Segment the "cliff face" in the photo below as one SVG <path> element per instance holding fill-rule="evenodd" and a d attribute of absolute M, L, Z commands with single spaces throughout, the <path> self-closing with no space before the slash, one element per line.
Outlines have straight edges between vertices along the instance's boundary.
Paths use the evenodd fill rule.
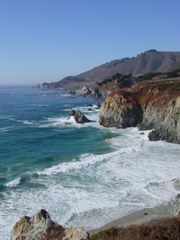
<path fill-rule="evenodd" d="M 173 81 L 162 81 L 157 84 L 153 83 L 148 84 L 142 88 L 139 96 L 138 101 L 141 105 L 143 109 L 143 120 L 139 126 L 142 129 L 155 129 L 158 138 L 163 140 L 167 140 L 173 142 L 180 143 L 180 81 L 175 80 Z"/>
<path fill-rule="evenodd" d="M 107 96 L 101 108 L 99 121 L 101 125 L 108 127 L 129 127 L 138 125 L 140 129 L 154 129 L 158 139 L 166 140 L 171 142 L 180 143 L 180 80 L 179 78 L 175 80 L 164 80 L 156 82 L 143 82 L 139 84 L 135 84 L 131 89 L 118 91 L 112 91 L 110 95 Z"/>
<path fill-rule="evenodd" d="M 131 93 L 128 89 L 125 89 L 121 90 L 115 90 L 110 93 L 106 98 L 101 108 L 100 114 L 100 118 L 99 123 L 104 126 L 107 127 L 113 127 L 122 128 L 136 126 L 139 121 L 142 117 L 142 110 L 139 104 L 138 103 L 136 98 L 132 92 Z"/>

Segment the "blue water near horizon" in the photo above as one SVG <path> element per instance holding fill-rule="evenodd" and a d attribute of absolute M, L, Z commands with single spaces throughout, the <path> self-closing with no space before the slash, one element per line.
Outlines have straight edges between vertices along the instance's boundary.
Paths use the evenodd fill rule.
<path fill-rule="evenodd" d="M 45 90 L 24 86 L 2 86 L 0 90 L 0 233 L 1 239 L 6 240 L 10 239 L 10 233 L 15 222 L 24 215 L 31 215 L 42 208 L 47 209 L 54 220 L 65 226 L 82 226 L 88 229 L 97 228 L 110 221 L 135 210 L 153 206 L 168 200 L 178 193 L 174 187 L 174 182 L 180 179 L 179 168 L 180 145 L 163 142 L 150 142 L 147 137 L 148 132 L 140 133 L 137 128 L 119 129 L 102 127 L 98 123 L 99 111 L 96 107 L 97 99 L 71 96 L 59 89 Z M 72 117 L 68 118 L 70 109 L 80 109 L 93 123 L 77 124 Z"/>

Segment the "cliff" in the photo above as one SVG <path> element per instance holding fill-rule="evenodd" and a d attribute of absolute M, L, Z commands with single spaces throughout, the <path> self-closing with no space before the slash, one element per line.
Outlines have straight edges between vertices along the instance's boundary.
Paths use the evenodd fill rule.
<path fill-rule="evenodd" d="M 112 91 L 106 98 L 101 108 L 99 121 L 102 126 L 109 127 L 116 127 L 121 128 L 139 126 L 139 128 L 144 130 L 149 129 L 154 129 L 153 133 L 150 134 L 150 139 L 155 140 L 161 139 L 176 143 L 180 143 L 180 77 L 173 79 L 168 79 L 164 80 L 143 82 L 134 84 L 132 88 Z"/>

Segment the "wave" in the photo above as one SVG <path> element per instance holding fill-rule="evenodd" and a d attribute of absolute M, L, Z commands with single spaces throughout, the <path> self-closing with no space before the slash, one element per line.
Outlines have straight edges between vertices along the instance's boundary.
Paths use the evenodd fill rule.
<path fill-rule="evenodd" d="M 37 172 L 38 175 L 48 175 L 46 176 L 55 175 L 61 173 L 65 173 L 70 171 L 77 170 L 87 167 L 91 165 L 94 165 L 100 162 L 111 160 L 113 157 L 118 156 L 120 155 L 118 154 L 126 154 L 132 152 L 138 151 L 139 149 L 139 147 L 132 147 L 130 148 L 122 149 L 118 151 L 110 153 L 100 155 L 92 154 L 81 154 L 79 160 L 80 161 L 78 161 L 74 159 L 73 161 L 69 162 L 60 163 L 60 164 L 53 166 L 44 170 L 40 171 Z"/>
<path fill-rule="evenodd" d="M 89 119 L 93 121 L 94 122 L 83 123 L 85 124 L 80 124 L 76 122 L 73 116 L 67 117 L 59 117 L 49 118 L 45 121 L 40 122 L 36 125 L 40 128 L 48 128 L 65 127 L 74 127 L 78 128 L 85 127 L 94 126 L 92 127 L 97 127 L 97 121 L 96 123 L 97 118 L 96 115 L 91 115 L 91 119 Z"/>
<path fill-rule="evenodd" d="M 26 174 L 20 177 L 18 177 L 13 180 L 12 180 L 5 184 L 3 185 L 7 188 L 15 188 L 22 184 L 22 183 L 26 183 L 27 182 L 33 178 L 37 178 L 38 177 L 37 173 L 28 173 L 30 174 Z"/>
<path fill-rule="evenodd" d="M 21 178 L 19 177 L 5 184 L 6 187 L 10 188 L 14 188 L 21 184 Z"/>
<path fill-rule="evenodd" d="M 61 127 L 68 126 L 73 124 L 75 125 L 77 124 L 74 118 L 75 117 L 68 117 L 70 118 L 64 117 L 56 117 L 52 118 L 48 118 L 47 121 L 39 122 L 38 125 L 39 128 L 46 128 L 57 127 Z"/>
<path fill-rule="evenodd" d="M 34 125 L 34 122 L 27 120 L 16 120 L 15 118 L 15 121 L 21 123 L 25 125 Z"/>
<path fill-rule="evenodd" d="M 12 115 L 0 115 L 0 119 L 7 119 L 12 118 Z"/>
<path fill-rule="evenodd" d="M 35 123 L 33 121 L 25 120 L 21 120 L 17 119 L 10 115 L 0 115 L 0 119 L 3 119 L 12 121 L 24 124 L 25 125 L 32 125 Z"/>
<path fill-rule="evenodd" d="M 33 107 L 48 107 L 50 105 L 46 104 L 32 104 Z"/>
<path fill-rule="evenodd" d="M 96 106 L 98 105 L 91 105 L 89 106 L 85 106 L 77 107 L 73 108 L 75 110 L 79 110 L 83 112 L 84 113 L 98 112 L 97 113 L 101 110 Z M 72 110 L 73 109 L 71 108 L 67 108 L 63 111 L 68 112 Z"/>
<path fill-rule="evenodd" d="M 5 133 L 3 132 L 8 132 L 10 128 L 11 130 L 11 127 L 10 127 L 2 127 L 1 129 L 0 127 L 0 132 Z"/>

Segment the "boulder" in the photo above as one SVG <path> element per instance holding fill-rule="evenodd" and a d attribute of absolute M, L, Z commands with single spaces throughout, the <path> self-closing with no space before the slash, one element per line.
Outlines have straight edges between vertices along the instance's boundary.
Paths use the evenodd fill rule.
<path fill-rule="evenodd" d="M 152 130 L 148 135 L 149 140 L 152 141 L 156 141 L 160 140 L 160 138 L 159 134 L 156 130 Z"/>
<path fill-rule="evenodd" d="M 84 123 L 90 122 L 92 121 L 88 119 L 81 111 L 77 110 L 71 110 L 69 114 L 71 116 L 73 116 L 76 122 L 81 124 Z"/>
<path fill-rule="evenodd" d="M 12 234 L 12 240 L 22 240 L 20 239 L 27 240 L 89 240 L 89 234 L 82 228 L 69 228 L 65 229 L 60 225 L 52 221 L 47 211 L 43 209 L 41 209 L 38 213 L 31 217 L 31 218 L 26 216 L 20 219 L 14 226 Z"/>

